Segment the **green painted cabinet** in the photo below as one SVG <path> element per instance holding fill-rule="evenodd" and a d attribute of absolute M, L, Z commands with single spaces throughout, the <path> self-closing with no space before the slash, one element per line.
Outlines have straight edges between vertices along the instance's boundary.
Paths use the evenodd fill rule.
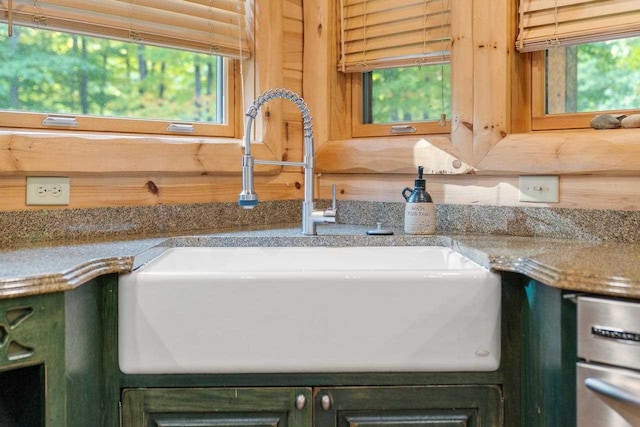
<path fill-rule="evenodd" d="M 566 292 L 542 284 L 533 280 L 528 280 L 525 287 L 525 300 L 522 306 L 522 360 L 520 377 L 522 381 L 521 427 L 539 427 L 556 426 L 569 427 L 576 426 L 576 365 L 577 359 L 576 336 L 576 305 L 571 298 L 565 298 Z"/>
<path fill-rule="evenodd" d="M 66 426 L 65 400 L 54 397 L 64 395 L 65 383 L 64 348 L 64 298 L 62 293 L 0 300 L 0 425 L 7 426 L 45 425 L 50 426 Z"/>
<path fill-rule="evenodd" d="M 498 427 L 503 425 L 502 390 L 496 386 L 417 386 L 415 387 L 370 387 L 324 388 L 315 391 L 314 411 L 316 427 L 358 426 L 363 427 L 384 427 L 400 425 L 404 427 L 437 426 L 441 427 L 484 426 Z"/>
<path fill-rule="evenodd" d="M 412 387 L 358 387 L 318 388 L 313 390 L 313 405 L 310 388 L 240 388 L 128 389 L 123 392 L 123 427 L 190 426 L 255 426 L 324 427 L 351 426 L 369 427 L 399 425 L 408 427 L 429 426 L 484 426 L 497 427 L 503 425 L 502 393 L 498 386 L 416 386 Z"/>
<path fill-rule="evenodd" d="M 179 426 L 183 427 L 208 426 L 225 427 L 229 426 L 260 427 L 277 426 L 300 427 L 310 427 L 312 422 L 311 389 L 305 388 L 170 388 L 166 389 L 127 389 L 123 391 L 122 412 L 122 427 Z"/>
<path fill-rule="evenodd" d="M 108 284 L 97 279 L 76 289 L 63 292 L 0 300 L 0 426 L 5 427 L 19 426 L 76 427 L 115 425 L 116 411 L 105 404 L 105 397 L 113 388 L 105 383 L 106 374 L 105 353 L 102 316 L 107 311 L 103 305 L 102 291 L 109 291 Z"/>

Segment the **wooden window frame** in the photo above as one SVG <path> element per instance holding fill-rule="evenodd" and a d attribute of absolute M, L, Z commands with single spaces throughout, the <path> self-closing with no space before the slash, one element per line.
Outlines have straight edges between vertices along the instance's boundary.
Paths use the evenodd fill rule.
<path fill-rule="evenodd" d="M 400 122 L 380 124 L 366 124 L 362 123 L 363 111 L 363 92 L 362 73 L 349 73 L 352 97 L 351 98 L 351 138 L 359 138 L 389 136 L 428 135 L 437 134 L 451 133 L 451 122 L 449 118 L 444 126 L 439 125 L 437 121 L 404 122 Z M 406 133 L 391 133 L 392 126 L 411 126 L 415 128 L 416 132 Z"/>
<path fill-rule="evenodd" d="M 610 114 L 615 116 L 623 114 L 629 115 L 640 113 L 640 109 L 614 110 L 599 111 L 576 113 L 568 113 L 546 114 L 546 58 L 545 51 L 537 51 L 531 53 L 531 129 L 535 131 L 559 130 L 568 129 L 589 129 L 591 120 L 598 114 Z"/>
<path fill-rule="evenodd" d="M 94 116 L 53 112 L 47 113 L 0 110 L 0 128 L 43 130 L 52 131 L 86 131 L 95 132 L 144 134 L 177 137 L 183 136 L 192 137 L 202 136 L 207 137 L 233 138 L 239 136 L 237 123 L 241 122 L 241 113 L 239 109 L 237 100 L 239 91 L 237 86 L 241 83 L 238 60 L 224 58 L 225 62 L 225 85 L 225 124 L 202 123 L 179 120 L 128 118 L 100 116 Z M 43 120 L 48 116 L 70 116 L 75 117 L 78 123 L 78 127 L 47 126 L 43 125 Z M 173 132 L 167 131 L 167 126 L 172 123 L 186 123 L 193 124 L 194 132 Z"/>

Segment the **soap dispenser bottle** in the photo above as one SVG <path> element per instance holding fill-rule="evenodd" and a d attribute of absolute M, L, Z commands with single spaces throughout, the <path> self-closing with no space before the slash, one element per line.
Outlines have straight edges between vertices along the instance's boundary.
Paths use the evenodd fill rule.
<path fill-rule="evenodd" d="M 426 182 L 423 178 L 423 166 L 418 166 L 418 176 L 414 183 L 414 188 L 407 187 L 401 192 L 406 201 L 405 209 L 404 226 L 405 233 L 410 234 L 434 234 L 436 229 L 435 207 L 431 197 L 426 191 Z"/>

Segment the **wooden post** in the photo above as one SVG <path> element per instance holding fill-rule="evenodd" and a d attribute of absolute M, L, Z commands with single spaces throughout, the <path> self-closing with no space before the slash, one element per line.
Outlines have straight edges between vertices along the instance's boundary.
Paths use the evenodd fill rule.
<path fill-rule="evenodd" d="M 474 45 L 473 66 L 475 79 L 474 83 L 473 160 L 472 164 L 476 164 L 492 149 L 494 145 L 509 133 L 510 114 L 510 83 L 509 62 L 512 52 L 512 42 L 509 38 L 513 5 L 506 5 L 503 0 L 474 0 L 473 5 L 473 41 Z"/>
<path fill-rule="evenodd" d="M 255 44 L 255 72 L 258 83 L 256 96 L 271 88 L 283 87 L 282 58 L 283 51 L 282 8 L 282 1 L 255 0 L 256 39 Z M 262 107 L 259 115 L 256 119 L 255 125 L 261 132 L 256 131 L 256 139 L 265 143 L 275 155 L 276 159 L 281 159 L 284 150 L 282 140 L 282 100 L 273 100 Z"/>
<path fill-rule="evenodd" d="M 340 139 L 346 139 L 351 137 L 350 115 L 350 76 L 336 71 L 339 52 L 338 22 L 337 17 L 339 2 L 327 0 L 303 0 L 304 22 L 303 91 L 305 99 L 309 105 L 314 121 L 315 140 L 318 146 L 329 140 Z"/>
<path fill-rule="evenodd" d="M 451 142 L 458 149 L 461 159 L 469 163 L 473 161 L 473 119 L 474 97 L 474 70 L 472 60 L 474 54 L 473 39 L 473 9 L 465 2 L 451 1 L 451 30 L 452 34 L 451 51 L 451 109 L 452 113 L 451 122 Z"/>

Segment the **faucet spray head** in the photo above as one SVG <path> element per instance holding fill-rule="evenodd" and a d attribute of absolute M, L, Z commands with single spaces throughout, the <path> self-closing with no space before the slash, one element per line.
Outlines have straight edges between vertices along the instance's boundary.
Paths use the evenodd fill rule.
<path fill-rule="evenodd" d="M 247 192 L 243 191 L 239 194 L 238 201 L 238 205 L 246 209 L 253 209 L 258 203 L 258 197 L 256 193 L 252 192 Z"/>
<path fill-rule="evenodd" d="M 245 154 L 242 160 L 242 190 L 239 194 L 238 201 L 238 205 L 246 209 L 253 209 L 258 203 L 258 195 L 254 192 L 253 177 L 253 170 L 254 160 L 252 156 Z"/>

